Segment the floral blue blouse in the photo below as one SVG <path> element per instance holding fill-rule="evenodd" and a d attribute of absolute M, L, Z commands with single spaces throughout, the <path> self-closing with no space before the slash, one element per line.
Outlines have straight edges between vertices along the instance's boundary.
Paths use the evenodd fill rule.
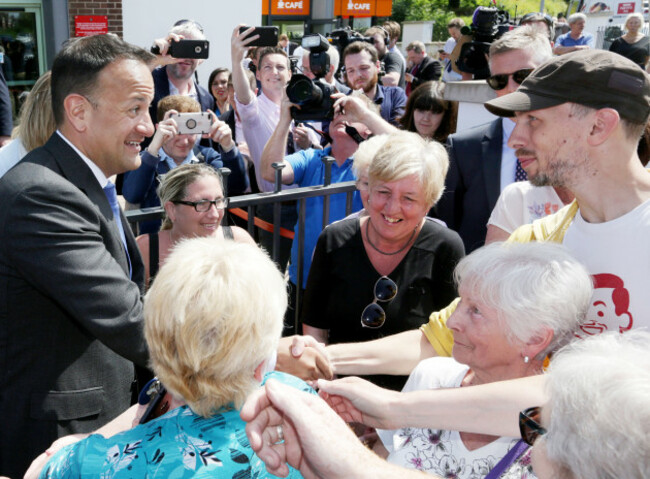
<path fill-rule="evenodd" d="M 39 478 L 139 478 L 150 477 L 173 478 L 199 478 L 203 477 L 237 479 L 276 477 L 268 474 L 263 463 L 254 453 L 245 434 L 245 422 L 239 417 L 239 411 L 233 408 L 223 408 L 208 419 L 193 413 L 188 406 L 181 406 L 156 419 L 107 439 L 100 435 L 94 435 L 62 449 L 47 463 Z M 304 381 L 283 373 L 273 372 L 266 375 L 265 379 L 272 378 L 303 391 L 315 393 Z M 288 478 L 303 478 L 298 471 L 291 469 Z"/>

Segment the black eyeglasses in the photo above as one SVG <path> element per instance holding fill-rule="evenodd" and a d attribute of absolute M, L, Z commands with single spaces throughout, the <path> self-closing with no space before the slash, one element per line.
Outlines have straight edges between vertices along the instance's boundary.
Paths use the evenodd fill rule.
<path fill-rule="evenodd" d="M 377 304 L 377 301 L 388 302 L 395 298 L 398 289 L 397 286 L 393 280 L 386 276 L 381 276 L 374 285 L 374 301 L 365 308 L 364 309 L 361 316 L 361 325 L 367 328 L 376 329 L 382 327 L 386 318 L 386 314 L 383 308 Z"/>
<path fill-rule="evenodd" d="M 541 415 L 541 407 L 532 407 L 520 412 L 519 419 L 519 426 L 522 439 L 527 444 L 532 446 L 538 437 L 547 433 L 547 430 L 540 425 Z"/>
<path fill-rule="evenodd" d="M 214 205 L 217 210 L 223 210 L 227 208 L 229 200 L 228 198 L 219 198 L 215 200 L 202 200 L 194 202 L 192 201 L 182 201 L 184 200 L 173 201 L 174 204 L 181 204 L 191 206 L 193 206 L 196 211 L 200 213 L 207 212 Z"/>
<path fill-rule="evenodd" d="M 510 75 L 517 84 L 520 84 L 531 74 L 534 69 L 521 69 L 509 74 L 501 74 L 493 75 L 487 78 L 487 82 L 490 87 L 494 90 L 500 90 L 506 87 L 508 83 Z"/>

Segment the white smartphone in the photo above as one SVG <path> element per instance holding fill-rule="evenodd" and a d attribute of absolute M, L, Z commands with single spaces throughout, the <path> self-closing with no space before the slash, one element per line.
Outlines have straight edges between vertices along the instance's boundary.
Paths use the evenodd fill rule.
<path fill-rule="evenodd" d="M 196 112 L 194 113 L 187 113 L 171 114 L 170 117 L 174 119 L 177 125 L 179 135 L 180 134 L 206 134 L 210 133 L 210 129 L 213 122 L 212 118 L 212 114 L 205 112 Z"/>

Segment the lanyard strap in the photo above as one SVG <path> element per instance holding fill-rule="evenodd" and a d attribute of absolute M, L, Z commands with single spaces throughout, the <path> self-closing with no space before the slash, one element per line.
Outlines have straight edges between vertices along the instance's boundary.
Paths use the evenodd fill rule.
<path fill-rule="evenodd" d="M 529 447 L 523 440 L 519 440 L 485 477 L 484 479 L 496 479 L 500 477 L 506 469 L 526 451 Z"/>

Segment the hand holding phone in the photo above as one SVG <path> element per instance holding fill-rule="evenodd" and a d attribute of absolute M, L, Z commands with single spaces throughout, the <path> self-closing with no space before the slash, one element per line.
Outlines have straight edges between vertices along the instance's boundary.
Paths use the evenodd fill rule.
<path fill-rule="evenodd" d="M 271 46 L 277 46 L 278 42 L 278 26 L 263 26 L 259 27 L 255 27 L 253 31 L 245 37 L 248 38 L 259 34 L 259 38 L 247 44 L 246 47 Z M 240 35 L 251 27 L 244 26 L 239 28 Z"/>
<path fill-rule="evenodd" d="M 171 114 L 169 118 L 173 118 L 177 125 L 178 130 L 178 134 L 210 134 L 211 128 L 213 122 L 211 113 L 203 112 L 197 112 L 195 113 L 181 113 Z"/>

